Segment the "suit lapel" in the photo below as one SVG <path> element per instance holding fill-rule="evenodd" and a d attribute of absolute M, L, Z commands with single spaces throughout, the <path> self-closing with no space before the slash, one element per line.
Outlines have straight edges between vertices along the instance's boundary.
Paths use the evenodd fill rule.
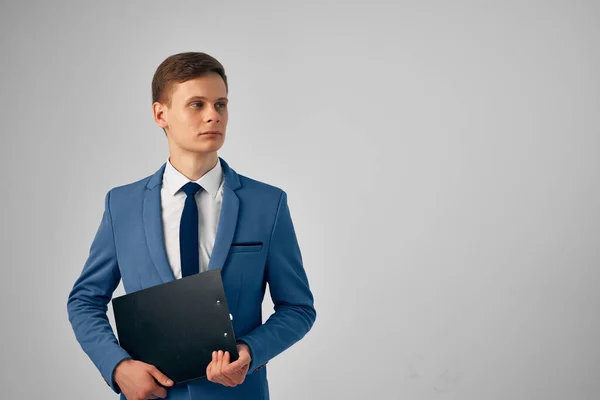
<path fill-rule="evenodd" d="M 223 266 L 231 245 L 237 224 L 239 208 L 239 199 L 233 190 L 228 186 L 224 185 L 223 190 L 223 198 L 216 235 L 215 242 L 211 255 L 208 270 L 219 268 L 223 269 Z"/>
<path fill-rule="evenodd" d="M 235 191 L 241 187 L 239 176 L 223 159 L 219 157 L 224 176 L 223 193 L 223 199 L 219 219 L 214 246 L 211 253 L 208 270 L 220 268 L 223 275 L 224 264 L 228 254 L 234 235 L 237 224 L 239 212 L 239 198 Z"/>
<path fill-rule="evenodd" d="M 164 283 L 174 280 L 175 278 L 169 264 L 165 248 L 164 236 L 162 223 L 161 204 L 160 194 L 162 185 L 162 178 L 166 163 L 164 163 L 161 167 L 149 180 L 144 193 L 143 208 L 143 214 L 144 228 L 149 251 L 155 267 L 161 278 Z"/>
<path fill-rule="evenodd" d="M 162 281 L 166 283 L 175 279 L 166 254 L 162 221 L 160 190 L 162 186 L 162 179 L 166 162 L 149 179 L 144 193 L 143 206 L 143 223 L 149 251 L 155 267 Z M 215 240 L 208 267 L 209 270 L 219 268 L 223 269 L 234 235 L 237 223 L 239 211 L 239 199 L 235 191 L 241 186 L 238 174 L 219 156 L 224 175 L 223 198 Z"/>

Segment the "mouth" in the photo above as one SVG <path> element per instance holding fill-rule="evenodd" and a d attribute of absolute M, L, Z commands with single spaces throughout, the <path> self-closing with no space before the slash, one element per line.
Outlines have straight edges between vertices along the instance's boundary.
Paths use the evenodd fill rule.
<path fill-rule="evenodd" d="M 205 131 L 207 132 L 203 132 L 198 135 L 202 135 L 200 136 L 204 135 L 221 135 L 223 134 L 219 131 Z"/>

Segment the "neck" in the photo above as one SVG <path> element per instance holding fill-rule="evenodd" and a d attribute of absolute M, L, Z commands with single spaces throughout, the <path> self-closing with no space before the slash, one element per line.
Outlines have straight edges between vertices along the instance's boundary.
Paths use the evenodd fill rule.
<path fill-rule="evenodd" d="M 176 154 L 171 152 L 169 156 L 169 160 L 173 167 L 185 176 L 191 181 L 196 181 L 215 167 L 218 160 L 218 155 L 216 151 L 215 152 L 205 153 L 194 153 Z"/>

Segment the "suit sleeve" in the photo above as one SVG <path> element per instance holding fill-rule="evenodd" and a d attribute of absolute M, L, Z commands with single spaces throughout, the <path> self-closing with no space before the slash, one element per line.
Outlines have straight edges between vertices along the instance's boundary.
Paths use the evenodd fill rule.
<path fill-rule="evenodd" d="M 252 360 L 249 368 L 248 375 L 263 367 L 267 362 L 303 338 L 312 327 L 316 319 L 316 311 L 314 307 L 314 301 L 302 260 L 301 253 L 293 225 L 285 191 L 282 190 L 272 231 L 266 264 L 266 277 L 274 307 L 274 312 L 267 321 L 246 335 L 239 337 L 237 341 L 247 344 L 250 349 Z"/>
<path fill-rule="evenodd" d="M 68 296 L 67 305 L 68 317 L 73 329 L 76 338 L 80 345 L 99 371 L 106 382 L 115 393 L 119 394 L 121 390 L 113 379 L 114 370 L 121 361 L 128 358 L 132 358 L 118 343 L 107 317 L 107 305 L 120 281 L 121 277 L 117 261 L 110 209 L 110 190 L 105 196 L 105 207 L 101 222 L 90 248 L 89 255 L 84 265 L 81 273 Z"/>

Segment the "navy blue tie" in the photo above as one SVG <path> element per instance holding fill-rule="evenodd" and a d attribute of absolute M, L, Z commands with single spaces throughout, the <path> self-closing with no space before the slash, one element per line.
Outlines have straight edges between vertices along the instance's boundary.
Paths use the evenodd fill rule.
<path fill-rule="evenodd" d="M 182 278 L 199 272 L 199 264 L 198 211 L 197 204 L 195 200 L 195 195 L 202 187 L 198 184 L 194 182 L 189 182 L 182 187 L 187 196 L 180 221 L 180 254 Z"/>

